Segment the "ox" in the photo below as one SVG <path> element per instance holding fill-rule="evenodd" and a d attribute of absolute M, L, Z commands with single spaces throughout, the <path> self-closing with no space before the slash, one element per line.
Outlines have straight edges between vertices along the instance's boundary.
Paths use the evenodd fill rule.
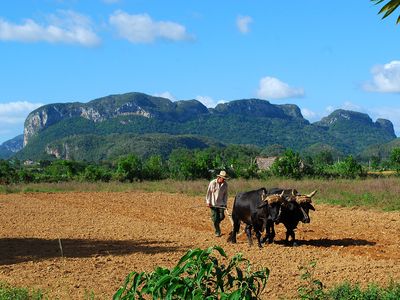
<path fill-rule="evenodd" d="M 266 227 L 266 234 L 262 241 L 262 243 L 268 242 L 269 244 L 273 243 L 276 234 L 275 231 L 274 226 L 274 222 L 277 223 L 281 217 L 281 207 L 280 209 L 277 220 L 273 221 L 271 219 L 267 220 Z M 287 203 L 287 198 L 292 196 L 294 194 L 298 194 L 297 190 L 293 189 L 272 188 L 266 191 L 268 195 L 280 194 L 283 198 L 282 200 L 281 198 L 281 204 L 283 203 Z"/>
<path fill-rule="evenodd" d="M 314 191 L 308 195 L 304 195 L 298 194 L 296 190 L 292 190 L 291 194 L 288 195 L 287 190 L 285 190 L 285 199 L 282 203 L 280 213 L 276 222 L 276 224 L 282 223 L 286 229 L 286 237 L 285 242 L 294 246 L 298 245 L 297 244 L 295 238 L 295 234 L 294 230 L 296 229 L 299 222 L 310 223 L 309 210 L 315 210 L 315 208 L 313 207 L 311 198 L 315 195 L 317 191 Z M 268 232 L 272 231 L 274 234 L 274 226 L 272 222 L 268 222 L 266 227 L 267 235 L 264 239 L 268 239 L 269 242 L 272 242 L 274 236 L 268 236 Z M 274 192 L 279 191 L 277 188 Z M 289 243 L 289 238 L 292 240 Z M 268 228 L 269 225 L 272 228 Z"/>
<path fill-rule="evenodd" d="M 274 222 L 278 221 L 280 206 L 283 200 L 282 195 L 268 195 L 268 191 L 264 188 L 259 188 L 261 189 L 239 193 L 235 197 L 232 211 L 233 227 L 232 231 L 229 235 L 227 242 L 236 243 L 236 235 L 239 231 L 241 222 L 246 223 L 246 229 L 245 229 L 249 245 L 252 246 L 252 241 L 251 230 L 253 229 L 257 238 L 258 245 L 261 249 L 261 233 L 267 226 L 267 222 Z"/>

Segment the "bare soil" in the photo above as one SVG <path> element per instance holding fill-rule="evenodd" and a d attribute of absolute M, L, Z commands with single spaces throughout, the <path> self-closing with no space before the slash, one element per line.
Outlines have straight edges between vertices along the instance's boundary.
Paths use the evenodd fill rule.
<path fill-rule="evenodd" d="M 223 237 L 214 237 L 208 209 L 205 205 L 203 197 L 194 197 L 178 194 L 134 192 L 111 193 L 103 192 L 75 193 L 45 193 L 0 195 L 1 226 L 0 231 L 0 281 L 9 283 L 14 286 L 42 289 L 52 299 L 83 299 L 93 292 L 97 299 L 110 299 L 130 271 L 152 271 L 156 266 L 173 267 L 188 249 L 208 247 L 214 245 L 221 245 L 230 257 L 239 251 L 252 262 L 253 271 L 263 266 L 271 269 L 270 277 L 263 295 L 264 299 L 294 298 L 297 294 L 296 290 L 301 283 L 299 266 L 306 266 L 312 261 L 317 261 L 314 276 L 319 279 L 328 287 L 347 281 L 365 286 L 371 283 L 386 285 L 392 280 L 400 282 L 400 213 L 336 207 L 319 204 L 315 195 L 316 211 L 311 213 L 311 224 L 299 224 L 296 235 L 301 246 L 289 248 L 282 243 L 285 231 L 282 225 L 278 225 L 276 243 L 260 249 L 255 245 L 249 248 L 245 235 L 239 236 L 237 244 L 231 244 L 226 241 L 231 225 L 228 219 L 223 221 Z"/>

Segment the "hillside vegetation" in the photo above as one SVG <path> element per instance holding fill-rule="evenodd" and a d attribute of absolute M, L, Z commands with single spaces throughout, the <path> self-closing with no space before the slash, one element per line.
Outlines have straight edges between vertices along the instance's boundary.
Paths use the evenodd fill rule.
<path fill-rule="evenodd" d="M 305 120 L 296 104 L 274 105 L 265 100 L 255 99 L 236 100 L 218 105 L 214 108 L 208 108 L 196 100 L 179 101 L 173 102 L 165 98 L 155 97 L 140 93 L 129 93 L 120 95 L 113 95 L 94 100 L 87 103 L 70 103 L 46 105 L 31 112 L 25 122 L 24 135 L 24 149 L 18 152 L 16 157 L 20 159 L 34 159 L 53 157 L 63 158 L 79 156 L 86 159 L 97 160 L 107 159 L 133 151 L 136 155 L 147 156 L 156 153 L 167 155 L 173 141 L 178 139 L 170 136 L 191 136 L 192 142 L 187 145 L 183 142 L 176 142 L 181 146 L 191 149 L 198 144 L 200 148 L 210 143 L 250 145 L 254 145 L 262 148 L 277 145 L 304 153 L 329 148 L 341 155 L 358 154 L 370 146 L 390 142 L 396 138 L 391 121 L 381 119 L 373 122 L 368 115 L 350 111 L 338 110 L 319 122 L 312 124 Z M 136 144 L 150 139 L 144 147 Z M 149 149 L 148 153 L 142 149 Z"/>

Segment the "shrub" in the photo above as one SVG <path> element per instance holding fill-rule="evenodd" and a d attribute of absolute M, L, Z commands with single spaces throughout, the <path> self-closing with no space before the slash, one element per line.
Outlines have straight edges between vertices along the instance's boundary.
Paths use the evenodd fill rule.
<path fill-rule="evenodd" d="M 290 149 L 285 151 L 284 155 L 278 159 L 272 164 L 271 169 L 272 173 L 277 176 L 299 179 L 303 176 L 303 164 L 299 155 Z"/>
<path fill-rule="evenodd" d="M 130 154 L 129 156 L 123 157 L 118 160 L 117 169 L 115 174 L 116 178 L 117 179 L 122 182 L 124 181 L 128 181 L 132 182 L 135 180 L 141 180 L 142 178 L 142 162 L 140 158 L 133 154 Z"/>
<path fill-rule="evenodd" d="M 308 266 L 302 266 L 298 268 L 302 273 L 300 276 L 300 278 L 303 282 L 298 289 L 298 292 L 301 299 L 323 299 L 324 295 L 323 286 L 322 282 L 314 276 L 315 269 L 316 265 L 316 261 L 311 261 Z"/>
<path fill-rule="evenodd" d="M 143 299 L 147 298 L 146 295 L 154 299 L 257 299 L 265 287 L 270 271 L 266 268 L 256 272 L 251 272 L 250 262 L 242 257 L 241 253 L 236 254 L 226 265 L 220 263 L 216 257 L 212 254 L 215 249 L 223 258 L 228 258 L 222 247 L 214 246 L 204 250 L 198 249 L 190 250 L 183 256 L 175 267 L 170 270 L 162 267 L 157 267 L 152 273 L 140 272 L 133 272 L 128 275 L 123 285 L 114 295 L 113 300 Z M 244 270 L 240 269 L 243 265 Z"/>
<path fill-rule="evenodd" d="M 345 178 L 353 179 L 359 177 L 361 177 L 365 175 L 362 169 L 362 167 L 351 155 L 347 157 L 346 156 L 345 160 L 335 163 L 332 168 L 340 177 Z"/>
<path fill-rule="evenodd" d="M 9 184 L 15 182 L 15 176 L 16 178 L 15 170 L 9 162 L 5 160 L 0 160 L 0 184 Z"/>
<path fill-rule="evenodd" d="M 85 169 L 80 175 L 81 179 L 84 181 L 94 182 L 99 181 L 109 182 L 111 180 L 112 176 L 112 175 L 108 170 L 103 167 L 95 165 L 90 165 L 85 168 Z"/>
<path fill-rule="evenodd" d="M 190 150 L 184 149 L 176 149 L 171 152 L 168 160 L 168 164 L 170 176 L 172 179 L 181 180 L 190 180 L 195 179 L 196 167 L 194 158 L 193 154 Z"/>
<path fill-rule="evenodd" d="M 143 177 L 148 180 L 159 180 L 164 178 L 162 177 L 166 177 L 166 168 L 163 161 L 161 156 L 159 155 L 155 155 L 150 157 L 144 162 L 143 169 Z"/>
<path fill-rule="evenodd" d="M 391 166 L 395 169 L 397 173 L 400 173 L 400 148 L 395 148 L 391 151 L 390 156 L 390 162 Z"/>

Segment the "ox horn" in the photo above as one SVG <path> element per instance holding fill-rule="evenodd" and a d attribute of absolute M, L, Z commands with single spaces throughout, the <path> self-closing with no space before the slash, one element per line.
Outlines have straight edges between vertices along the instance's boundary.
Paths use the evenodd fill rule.
<path fill-rule="evenodd" d="M 314 190 L 314 191 L 307 195 L 307 197 L 311 197 L 310 198 L 314 196 L 317 192 L 317 190 Z"/>
<path fill-rule="evenodd" d="M 264 188 L 262 191 L 262 201 L 265 201 L 267 199 L 268 195 L 265 190 Z"/>

